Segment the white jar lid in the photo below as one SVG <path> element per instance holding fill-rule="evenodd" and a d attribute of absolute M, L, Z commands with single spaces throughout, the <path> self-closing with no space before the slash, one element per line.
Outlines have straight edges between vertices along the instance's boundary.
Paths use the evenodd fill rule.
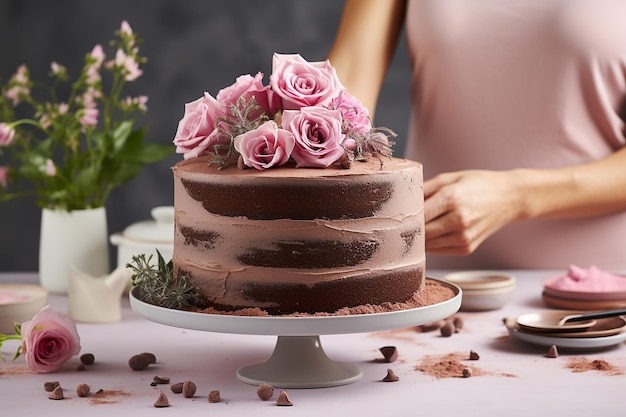
<path fill-rule="evenodd" d="M 174 238 L 174 206 L 160 206 L 152 209 L 151 214 L 153 220 L 148 220 L 142 221 L 132 224 L 125 229 L 123 234 L 126 239 L 143 242 L 151 242 L 172 243 Z"/>

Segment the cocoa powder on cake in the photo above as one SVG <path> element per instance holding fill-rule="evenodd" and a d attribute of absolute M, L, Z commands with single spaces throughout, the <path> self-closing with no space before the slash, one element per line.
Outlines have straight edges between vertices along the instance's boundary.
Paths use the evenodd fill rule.
<path fill-rule="evenodd" d="M 426 279 L 423 288 L 406 302 L 398 303 L 367 304 L 353 307 L 345 307 L 333 313 L 322 312 L 316 313 L 296 313 L 280 315 L 282 317 L 309 317 L 340 316 L 383 313 L 417 308 L 437 304 L 452 299 L 455 295 L 454 289 L 436 280 Z M 196 309 L 195 312 L 210 314 L 232 315 L 243 316 L 271 316 L 268 312 L 260 308 L 248 308 L 231 311 L 222 311 L 211 307 L 203 309 Z"/>

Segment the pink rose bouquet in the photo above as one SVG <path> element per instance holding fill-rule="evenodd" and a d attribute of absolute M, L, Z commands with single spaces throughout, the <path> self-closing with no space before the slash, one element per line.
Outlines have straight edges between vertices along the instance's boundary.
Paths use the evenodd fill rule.
<path fill-rule="evenodd" d="M 219 91 L 215 98 L 205 92 L 203 97 L 185 105 L 185 113 L 179 124 L 174 140 L 177 153 L 183 154 L 185 159 L 211 154 L 210 164 L 225 165 L 235 163 L 242 168 L 248 167 L 263 170 L 284 165 L 292 161 L 298 167 L 325 168 L 337 163 L 347 168 L 353 160 L 364 160 L 373 155 L 390 157 L 395 133 L 388 129 L 373 127 L 367 111 L 357 98 L 348 93 L 339 80 L 335 70 L 329 62 L 308 62 L 298 54 L 287 55 L 274 54 L 272 73 L 269 78 L 269 85 L 263 85 L 263 74 L 243 75 L 237 78 L 234 84 Z"/>
<path fill-rule="evenodd" d="M 57 370 L 72 357 L 80 352 L 80 338 L 73 320 L 46 305 L 32 320 L 16 325 L 16 335 L 0 335 L 0 346 L 4 340 L 22 340 L 22 345 L 17 349 L 14 359 L 24 354 L 27 365 L 35 372 L 40 373 L 53 372 Z"/>

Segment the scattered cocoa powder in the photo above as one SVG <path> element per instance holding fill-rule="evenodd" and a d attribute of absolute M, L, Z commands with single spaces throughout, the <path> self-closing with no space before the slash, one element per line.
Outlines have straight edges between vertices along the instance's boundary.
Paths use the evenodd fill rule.
<path fill-rule="evenodd" d="M 569 360 L 566 366 L 574 372 L 600 371 L 608 375 L 622 375 L 623 373 L 621 370 L 605 360 L 601 359 L 590 360 L 585 357 L 576 357 Z"/>
<path fill-rule="evenodd" d="M 120 389 L 118 390 L 108 390 L 100 389 L 92 395 L 90 395 L 89 399 L 90 405 L 96 405 L 115 404 L 120 403 L 122 399 L 127 398 L 132 396 L 132 394 L 126 391 Z"/>
<path fill-rule="evenodd" d="M 26 366 L 15 366 L 11 367 L 8 367 L 1 370 L 0 371 L 0 376 L 9 376 L 24 375 L 33 374 L 32 370 Z"/>
<path fill-rule="evenodd" d="M 439 379 L 444 378 L 463 378 L 464 369 L 471 369 L 471 376 L 480 376 L 493 375 L 510 377 L 514 377 L 514 374 L 497 372 L 488 372 L 474 366 L 470 367 L 462 362 L 467 361 L 468 357 L 466 353 L 457 352 L 441 355 L 426 355 L 415 369 L 425 373 L 431 376 Z"/>

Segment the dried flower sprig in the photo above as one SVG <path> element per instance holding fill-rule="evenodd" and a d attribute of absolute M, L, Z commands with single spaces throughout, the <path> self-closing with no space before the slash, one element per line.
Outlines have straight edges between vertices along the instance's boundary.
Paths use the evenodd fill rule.
<path fill-rule="evenodd" d="M 138 288 L 139 293 L 138 296 L 142 301 L 156 306 L 174 309 L 185 309 L 193 307 L 201 307 L 203 304 L 203 297 L 195 287 L 189 283 L 188 279 L 184 276 L 175 277 L 173 273 L 173 264 L 171 260 L 167 263 L 157 249 L 158 265 L 155 267 L 152 263 L 153 254 L 146 259 L 146 254 L 136 255 L 132 257 L 132 262 L 125 265 L 132 269 L 134 273 L 131 278 L 132 285 Z"/>

